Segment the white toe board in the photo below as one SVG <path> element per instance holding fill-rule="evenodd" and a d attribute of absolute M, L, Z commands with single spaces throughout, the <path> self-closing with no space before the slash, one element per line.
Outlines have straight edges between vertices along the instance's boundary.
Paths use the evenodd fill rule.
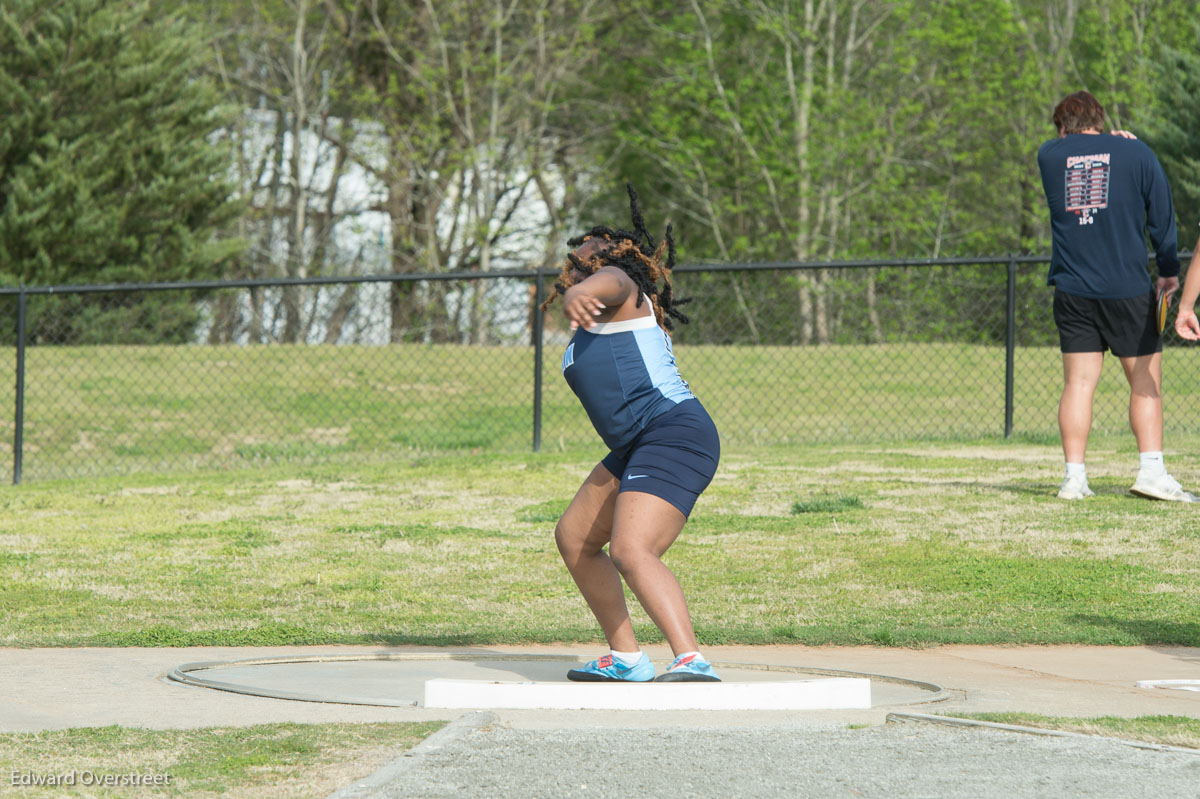
<path fill-rule="evenodd" d="M 425 681 L 425 706 L 432 708 L 650 710 L 786 710 L 867 709 L 871 707 L 870 680 L 865 678 L 822 678 L 780 682 L 649 683 L 494 682 L 474 680 L 434 679 Z"/>

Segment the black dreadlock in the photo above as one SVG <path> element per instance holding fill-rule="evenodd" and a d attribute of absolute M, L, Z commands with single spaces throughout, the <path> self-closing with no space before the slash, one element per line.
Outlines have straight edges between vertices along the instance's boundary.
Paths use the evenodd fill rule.
<path fill-rule="evenodd" d="M 693 298 L 675 298 L 670 280 L 670 273 L 676 263 L 676 251 L 671 224 L 667 226 L 663 245 L 657 244 L 647 229 L 636 193 L 631 184 L 627 183 L 633 231 L 596 226 L 581 235 L 568 240 L 567 244 L 575 249 L 591 238 L 601 238 L 615 245 L 598 252 L 585 262 L 572 252 L 568 253 L 566 262 L 552 292 L 543 305 L 543 310 L 559 295 L 576 282 L 572 273 L 576 271 L 588 276 L 603 266 L 617 266 L 635 282 L 639 290 L 636 305 L 641 307 L 644 295 L 651 297 L 658 323 L 668 331 L 674 328 L 673 319 L 685 324 L 690 320 L 678 309 Z M 661 293 L 657 285 L 660 278 L 665 282 Z M 667 258 L 663 262 L 664 244 Z"/>

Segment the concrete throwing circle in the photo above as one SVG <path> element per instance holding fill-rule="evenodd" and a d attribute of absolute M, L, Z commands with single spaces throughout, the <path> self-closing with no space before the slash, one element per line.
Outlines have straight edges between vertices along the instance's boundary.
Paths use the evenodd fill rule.
<path fill-rule="evenodd" d="M 167 674 L 168 679 L 182 684 L 263 697 L 301 701 L 392 707 L 422 706 L 427 680 L 467 680 L 490 684 L 565 684 L 567 669 L 584 661 L 574 655 L 483 653 L 368 653 L 322 656 L 298 656 L 184 663 Z M 713 664 L 727 684 L 780 683 L 827 678 L 864 678 L 870 680 L 870 707 L 886 707 L 934 703 L 948 698 L 948 692 L 936 684 L 883 675 L 797 666 L 718 662 Z M 581 687 L 589 684 L 569 683 Z"/>

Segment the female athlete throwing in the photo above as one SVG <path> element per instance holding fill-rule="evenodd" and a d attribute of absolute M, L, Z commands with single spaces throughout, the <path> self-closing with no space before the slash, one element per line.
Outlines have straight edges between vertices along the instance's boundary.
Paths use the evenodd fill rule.
<path fill-rule="evenodd" d="M 664 242 L 657 246 L 645 227 L 634 190 L 629 186 L 634 231 L 597 227 L 567 243 L 573 248 L 545 307 L 558 295 L 574 333 L 562 360 L 562 372 L 610 452 L 590 473 L 556 527 L 556 543 L 566 565 L 606 637 L 612 653 L 567 673 L 571 681 L 654 681 L 656 669 L 636 641 L 622 586 L 622 577 L 673 650 L 675 661 L 656 681 L 719 681 L 711 665 L 701 656 L 683 592 L 661 557 L 679 534 L 697 498 L 713 478 L 719 458 L 719 438 L 713 422 L 676 368 L 669 333 L 673 319 L 686 323 L 669 281 L 676 253 L 669 225 Z"/>

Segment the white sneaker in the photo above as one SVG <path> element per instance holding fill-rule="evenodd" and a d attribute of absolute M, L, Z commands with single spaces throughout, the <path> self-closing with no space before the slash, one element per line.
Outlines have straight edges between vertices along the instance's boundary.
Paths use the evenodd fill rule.
<path fill-rule="evenodd" d="M 1197 502 L 1197 497 L 1183 490 L 1180 484 L 1167 473 L 1163 473 L 1154 477 L 1145 477 L 1139 473 L 1138 477 L 1129 491 L 1133 494 L 1152 499 L 1183 502 Z"/>
<path fill-rule="evenodd" d="M 1089 488 L 1086 477 L 1067 477 L 1063 482 L 1057 495 L 1059 499 L 1074 500 L 1094 496 L 1094 492 Z"/>

